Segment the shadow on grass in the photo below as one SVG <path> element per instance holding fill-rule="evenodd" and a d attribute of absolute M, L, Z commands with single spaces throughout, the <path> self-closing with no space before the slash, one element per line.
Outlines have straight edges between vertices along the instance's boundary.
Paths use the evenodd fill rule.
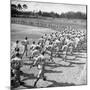
<path fill-rule="evenodd" d="M 32 74 L 23 73 L 22 77 L 23 75 L 25 78 L 21 81 L 24 81 L 30 79 L 36 79 L 36 77 Z"/>
<path fill-rule="evenodd" d="M 53 68 L 62 67 L 75 67 L 73 66 L 72 65 L 71 63 L 68 65 L 56 64 L 55 65 L 51 64 L 47 64 L 45 65 Z"/>
<path fill-rule="evenodd" d="M 81 63 L 73 62 L 69 62 L 72 64 L 78 64 L 76 65 L 87 64 L 85 63 Z"/>
<path fill-rule="evenodd" d="M 59 82 L 61 83 L 54 81 L 50 80 L 46 80 L 52 82 L 53 82 L 53 84 L 47 87 L 55 87 L 68 86 L 75 86 L 75 84 L 73 83 L 63 83 Z"/>
<path fill-rule="evenodd" d="M 36 77 L 32 74 L 23 73 L 22 77 L 23 75 L 25 78 L 21 81 L 24 81 L 30 79 L 36 79 Z M 61 71 L 56 71 L 48 70 L 44 70 L 44 73 L 64 73 Z"/>
<path fill-rule="evenodd" d="M 48 70 L 43 71 L 46 73 L 64 73 L 62 71 L 58 71 Z"/>
<path fill-rule="evenodd" d="M 34 88 L 36 87 L 24 84 L 23 86 L 27 89 L 31 88 L 29 89 Z M 22 87 L 21 89 L 23 89 Z"/>
<path fill-rule="evenodd" d="M 53 87 L 60 87 L 71 86 L 75 86 L 75 84 L 73 83 L 63 83 L 59 82 L 61 83 L 55 81 L 49 80 L 45 80 L 50 82 L 54 83 L 48 86 L 46 88 Z M 24 84 L 23 86 L 27 88 L 25 89 L 37 88 L 39 88 L 37 87 L 36 87 Z M 46 87 L 39 87 L 40 88 L 44 88 Z M 23 89 L 22 87 L 21 89 Z M 20 88 L 19 87 L 19 89 L 20 89 Z"/>

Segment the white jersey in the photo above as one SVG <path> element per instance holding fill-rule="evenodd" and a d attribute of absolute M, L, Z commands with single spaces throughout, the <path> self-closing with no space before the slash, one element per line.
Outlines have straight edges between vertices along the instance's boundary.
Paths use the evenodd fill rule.
<path fill-rule="evenodd" d="M 54 39 L 56 36 L 55 34 L 52 35 Z"/>
<path fill-rule="evenodd" d="M 45 46 L 48 46 L 50 41 L 48 39 L 45 43 Z"/>
<path fill-rule="evenodd" d="M 26 46 L 27 44 L 28 46 L 29 42 L 28 40 L 24 40 L 20 43 L 22 43 L 22 45 Z"/>
<path fill-rule="evenodd" d="M 21 61 L 21 58 L 16 57 L 11 60 L 14 61 L 14 60 L 17 61 Z"/>
<path fill-rule="evenodd" d="M 34 65 L 37 63 L 39 65 L 45 64 L 44 63 L 45 58 L 42 54 L 38 55 L 40 56 L 34 57 L 34 61 L 35 59 Z"/>
<path fill-rule="evenodd" d="M 49 34 L 48 39 L 51 39 L 51 36 Z"/>
<path fill-rule="evenodd" d="M 44 39 L 47 39 L 47 36 L 43 36 Z"/>
<path fill-rule="evenodd" d="M 12 55 L 18 52 L 15 51 L 15 48 L 19 48 L 19 53 L 21 53 L 22 54 L 24 50 L 24 46 L 20 43 L 16 44 L 17 43 L 13 43 L 11 47 L 11 55 Z"/>
<path fill-rule="evenodd" d="M 68 46 L 71 42 L 72 44 L 72 41 L 68 39 L 66 39 L 66 43 Z"/>
<path fill-rule="evenodd" d="M 31 52 L 31 53 L 33 57 L 39 55 L 40 51 L 39 53 L 39 50 L 36 50 L 36 49 Z"/>
<path fill-rule="evenodd" d="M 75 40 L 77 42 L 81 41 L 80 40 L 80 39 L 76 37 Z"/>
<path fill-rule="evenodd" d="M 34 50 L 37 45 L 33 44 L 30 46 L 31 51 L 32 50 Z"/>
<path fill-rule="evenodd" d="M 45 39 L 44 38 L 40 38 L 39 41 L 39 42 L 43 42 Z"/>
<path fill-rule="evenodd" d="M 40 48 L 41 46 L 40 45 L 36 45 L 35 49 L 36 48 Z"/>
<path fill-rule="evenodd" d="M 74 42 L 75 48 L 76 48 L 80 40 L 80 39 L 76 37 Z"/>
<path fill-rule="evenodd" d="M 12 50 L 15 50 L 16 47 L 19 47 L 19 44 L 13 43 L 11 47 Z"/>
<path fill-rule="evenodd" d="M 64 39 L 64 37 L 61 37 L 60 39 L 61 43 Z"/>
<path fill-rule="evenodd" d="M 38 59 L 44 59 L 44 56 L 40 54 L 37 58 Z"/>
<path fill-rule="evenodd" d="M 62 37 L 62 34 L 59 34 L 59 37 Z"/>
<path fill-rule="evenodd" d="M 56 44 L 60 43 L 60 42 L 57 38 L 54 43 Z"/>

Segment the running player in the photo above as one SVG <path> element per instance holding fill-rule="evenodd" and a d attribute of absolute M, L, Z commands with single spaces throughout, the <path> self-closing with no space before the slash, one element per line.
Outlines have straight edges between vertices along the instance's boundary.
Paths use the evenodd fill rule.
<path fill-rule="evenodd" d="M 11 77 L 12 77 L 11 80 L 11 84 L 12 86 L 21 85 L 24 83 L 22 81 L 21 83 L 21 78 L 20 77 L 21 73 L 20 69 L 22 65 L 22 62 L 21 57 L 19 53 L 17 53 L 16 56 L 11 59 Z M 13 75 L 14 76 L 12 76 L 12 75 Z"/>
<path fill-rule="evenodd" d="M 45 62 L 46 58 L 44 56 L 45 52 L 42 52 L 42 53 L 38 55 L 38 56 L 34 58 L 35 60 L 34 65 L 33 63 L 34 67 L 36 64 L 39 71 L 38 76 L 37 74 L 37 79 L 34 84 L 34 87 L 36 87 L 36 85 L 40 78 L 43 78 L 41 79 L 46 80 L 46 77 L 44 76 L 45 70 Z"/>
<path fill-rule="evenodd" d="M 19 40 L 18 40 L 12 45 L 11 50 L 11 58 L 15 57 L 16 54 L 20 52 L 20 49 Z"/>
<path fill-rule="evenodd" d="M 24 49 L 23 56 L 26 52 L 26 58 L 27 56 L 28 50 L 28 46 L 29 42 L 27 37 L 26 36 L 24 41 L 22 41 L 22 44 L 24 45 Z"/>

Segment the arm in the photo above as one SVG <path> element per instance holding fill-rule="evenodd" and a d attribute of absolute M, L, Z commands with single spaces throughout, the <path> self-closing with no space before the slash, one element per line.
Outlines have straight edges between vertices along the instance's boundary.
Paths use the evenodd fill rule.
<path fill-rule="evenodd" d="M 33 63 L 30 67 L 30 69 L 35 66 L 36 62 L 37 64 L 38 59 L 34 58 L 35 61 Z"/>

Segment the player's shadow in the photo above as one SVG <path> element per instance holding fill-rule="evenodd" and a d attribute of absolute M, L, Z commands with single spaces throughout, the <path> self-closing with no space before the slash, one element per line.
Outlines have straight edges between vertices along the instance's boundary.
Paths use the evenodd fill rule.
<path fill-rule="evenodd" d="M 57 87 L 70 86 L 75 86 L 75 84 L 73 83 L 63 83 L 59 82 L 61 83 L 51 80 L 47 80 L 47 81 L 52 82 L 54 83 L 47 87 Z"/>
<path fill-rule="evenodd" d="M 69 65 L 57 64 L 47 64 L 45 65 L 53 68 L 62 67 L 75 67 L 70 63 Z"/>
<path fill-rule="evenodd" d="M 38 79 L 33 75 L 35 74 L 31 74 L 23 73 L 22 77 L 23 75 L 24 77 L 25 78 L 21 81 L 24 81 L 30 79 Z M 64 73 L 61 71 L 59 71 L 47 70 L 45 68 L 44 73 Z"/>
<path fill-rule="evenodd" d="M 28 79 L 33 79 L 37 78 L 33 75 L 35 74 L 31 74 L 23 73 L 23 75 L 21 75 L 25 78 L 21 81 L 24 81 Z"/>
<path fill-rule="evenodd" d="M 62 71 L 58 71 L 48 70 L 43 71 L 46 73 L 64 73 Z"/>
<path fill-rule="evenodd" d="M 59 63 L 60 64 L 56 63 L 46 63 L 46 66 L 53 67 L 51 68 L 63 67 L 75 67 L 75 65 L 73 64 L 80 65 L 87 64 L 83 62 L 73 62 L 72 60 L 70 61 L 67 60 L 66 63 L 68 62 L 69 64 L 68 65 L 64 65 Z"/>
<path fill-rule="evenodd" d="M 27 89 L 31 89 L 35 87 L 34 86 L 30 86 L 30 85 L 25 84 L 23 85 L 22 86 Z M 23 89 L 22 87 L 21 89 Z"/>
<path fill-rule="evenodd" d="M 74 62 L 70 62 L 71 65 L 75 64 L 80 65 L 85 64 L 87 63 L 82 63 Z"/>

